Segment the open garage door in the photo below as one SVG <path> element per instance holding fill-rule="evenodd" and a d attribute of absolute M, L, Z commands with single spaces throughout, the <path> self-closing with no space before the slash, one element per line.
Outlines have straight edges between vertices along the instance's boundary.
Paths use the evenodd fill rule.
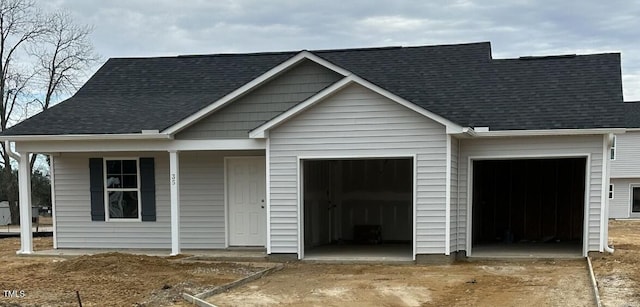
<path fill-rule="evenodd" d="M 472 256 L 582 256 L 584 215 L 586 158 L 555 158 L 547 159 L 479 160 L 473 162 L 472 244 Z"/>
<path fill-rule="evenodd" d="M 412 259 L 413 195 L 413 158 L 383 158 L 377 159 L 303 160 L 303 198 L 305 259 L 350 259 L 359 260 L 373 258 L 408 260 Z"/>

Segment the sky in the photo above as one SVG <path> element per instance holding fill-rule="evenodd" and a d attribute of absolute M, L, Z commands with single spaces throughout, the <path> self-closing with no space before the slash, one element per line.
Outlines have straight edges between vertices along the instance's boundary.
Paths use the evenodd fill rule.
<path fill-rule="evenodd" d="M 97 53 L 105 60 L 111 57 L 141 57 L 198 54 L 234 53 L 393 46 L 415 46 L 491 41 L 493 58 L 512 58 L 522 56 L 564 54 L 583 54 L 621 52 L 624 96 L 625 101 L 640 101 L 640 0 L 567 0 L 563 1 L 489 0 L 480 1 L 462 0 L 403 0 L 385 1 L 363 0 L 279 0 L 262 1 L 250 0 L 36 0 L 43 10 L 68 10 L 78 23 L 93 26 L 92 40 Z"/>

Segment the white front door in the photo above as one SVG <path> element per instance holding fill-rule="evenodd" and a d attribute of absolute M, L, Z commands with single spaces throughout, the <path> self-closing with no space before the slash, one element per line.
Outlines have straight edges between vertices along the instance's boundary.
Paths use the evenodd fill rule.
<path fill-rule="evenodd" d="M 266 210 L 265 157 L 236 157 L 238 158 L 227 158 L 227 191 L 229 234 L 229 246 L 265 246 L 266 238 Z"/>

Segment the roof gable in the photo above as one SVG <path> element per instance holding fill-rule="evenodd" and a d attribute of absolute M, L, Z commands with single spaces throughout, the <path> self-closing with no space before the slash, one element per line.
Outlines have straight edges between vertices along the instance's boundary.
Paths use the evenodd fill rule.
<path fill-rule="evenodd" d="M 264 138 L 268 136 L 268 131 L 279 126 L 288 120 L 302 113 L 306 110 L 321 102 L 350 85 L 357 84 L 371 91 L 420 114 L 446 127 L 448 132 L 462 132 L 462 127 L 440 116 L 422 108 L 361 78 L 354 75 L 350 75 L 328 87 L 306 100 L 253 130 L 248 134 L 252 138 Z"/>
<path fill-rule="evenodd" d="M 224 106 L 216 110 L 211 114 L 199 120 L 175 134 L 175 139 L 197 139 L 248 138 L 251 130 L 303 101 L 342 78 L 343 76 L 321 65 L 309 60 L 305 60 L 296 64 L 282 73 Z"/>

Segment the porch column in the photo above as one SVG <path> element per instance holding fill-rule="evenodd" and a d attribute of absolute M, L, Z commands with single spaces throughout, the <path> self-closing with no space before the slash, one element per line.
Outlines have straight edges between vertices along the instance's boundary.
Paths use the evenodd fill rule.
<path fill-rule="evenodd" d="M 179 195 L 180 191 L 179 186 L 179 155 L 178 151 L 169 151 L 170 173 L 170 189 L 171 223 L 171 257 L 180 254 L 180 199 Z"/>
<path fill-rule="evenodd" d="M 32 235 L 32 223 L 31 194 L 30 161 L 28 152 L 21 152 L 20 154 L 18 175 L 19 183 L 19 202 L 20 224 L 20 228 L 21 248 L 16 254 L 33 254 Z"/>

